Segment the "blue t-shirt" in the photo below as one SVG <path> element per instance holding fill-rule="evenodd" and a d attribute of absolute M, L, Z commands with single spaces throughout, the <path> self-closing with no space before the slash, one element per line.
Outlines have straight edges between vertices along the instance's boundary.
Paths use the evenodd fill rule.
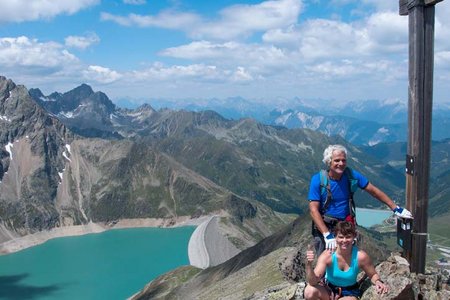
<path fill-rule="evenodd" d="M 343 220 L 350 214 L 349 201 L 349 187 L 347 175 L 345 171 L 339 180 L 334 180 L 329 178 L 330 187 L 332 195 L 332 200 L 325 213 L 326 215 Z M 309 201 L 320 201 L 321 203 L 320 208 L 322 209 L 327 196 L 326 188 L 321 195 L 320 178 L 320 172 L 319 172 L 312 176 L 308 197 Z M 366 188 L 369 182 L 362 174 L 352 169 L 353 178 L 357 180 L 359 188 L 363 189 Z"/>

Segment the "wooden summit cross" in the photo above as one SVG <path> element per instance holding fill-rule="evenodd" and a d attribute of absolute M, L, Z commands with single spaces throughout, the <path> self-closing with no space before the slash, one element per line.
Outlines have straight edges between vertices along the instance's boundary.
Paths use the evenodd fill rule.
<path fill-rule="evenodd" d="M 408 100 L 408 142 L 406 164 L 406 196 L 407 208 L 411 210 L 414 217 L 412 224 L 411 238 L 408 245 L 404 245 L 405 255 L 411 266 L 411 271 L 417 273 L 425 273 L 426 247 L 428 236 L 427 224 L 428 218 L 428 199 L 430 164 L 431 142 L 433 86 L 434 40 L 435 4 L 444 0 L 399 0 L 399 15 L 408 15 L 409 21 L 409 77 Z"/>

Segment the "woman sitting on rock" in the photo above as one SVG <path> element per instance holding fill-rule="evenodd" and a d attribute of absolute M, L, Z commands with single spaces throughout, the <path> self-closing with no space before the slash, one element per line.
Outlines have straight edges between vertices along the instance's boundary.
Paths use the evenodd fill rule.
<path fill-rule="evenodd" d="M 309 248 L 306 254 L 306 267 L 307 285 L 304 292 L 305 299 L 319 299 L 323 300 L 336 299 L 360 299 L 361 293 L 357 279 L 358 274 L 362 269 L 370 279 L 378 294 L 383 294 L 389 292 L 389 287 L 381 280 L 374 267 L 368 254 L 353 245 L 356 234 L 355 226 L 349 222 L 342 221 L 337 223 L 335 228 L 336 246 L 336 251 L 325 250 L 318 258 L 316 266 L 313 271 L 312 264 L 315 258 L 314 252 Z"/>

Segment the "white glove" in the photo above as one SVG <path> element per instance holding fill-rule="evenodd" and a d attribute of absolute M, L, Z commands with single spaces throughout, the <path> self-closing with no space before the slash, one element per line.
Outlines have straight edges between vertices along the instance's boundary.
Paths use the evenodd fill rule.
<path fill-rule="evenodd" d="M 324 232 L 326 233 L 323 233 L 324 240 L 326 244 L 325 247 L 325 249 L 330 250 L 334 250 L 336 247 L 336 241 L 335 237 L 332 233 L 328 232 Z"/>
<path fill-rule="evenodd" d="M 411 212 L 406 209 L 399 206 L 397 206 L 393 211 L 396 216 L 403 218 L 412 219 L 413 217 L 411 213 Z"/>

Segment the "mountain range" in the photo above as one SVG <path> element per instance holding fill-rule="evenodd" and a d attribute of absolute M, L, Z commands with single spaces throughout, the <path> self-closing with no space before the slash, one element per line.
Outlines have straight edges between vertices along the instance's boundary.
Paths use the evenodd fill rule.
<path fill-rule="evenodd" d="M 392 100 L 388 101 L 372 100 L 350 102 L 344 105 L 327 100 L 321 99 L 304 100 L 299 98 L 290 100 L 282 99 L 274 99 L 273 103 L 258 103 L 239 97 L 221 99 L 172 101 L 160 99 L 150 101 L 155 108 L 185 109 L 192 111 L 199 111 L 207 109 L 213 110 L 230 119 L 237 119 L 250 117 L 264 124 L 283 126 L 289 128 L 306 128 L 318 131 L 330 136 L 339 135 L 348 141 L 356 145 L 374 145 L 385 142 L 406 142 L 407 136 L 407 121 L 408 107 L 404 102 Z M 446 129 L 450 122 L 450 106 L 446 104 L 435 104 L 433 112 L 433 131 L 432 136 L 433 140 L 439 140 L 450 138 L 450 132 Z"/>

